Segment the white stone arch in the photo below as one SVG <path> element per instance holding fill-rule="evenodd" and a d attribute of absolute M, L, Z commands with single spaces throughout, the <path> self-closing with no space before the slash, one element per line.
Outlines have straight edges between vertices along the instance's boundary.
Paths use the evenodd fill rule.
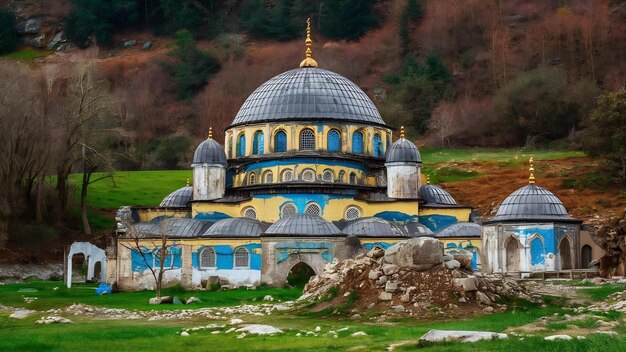
<path fill-rule="evenodd" d="M 74 242 L 71 246 L 68 254 L 65 259 L 67 264 L 66 267 L 65 279 L 67 287 L 70 288 L 72 281 L 72 257 L 77 254 L 82 254 L 84 255 L 88 270 L 86 279 L 89 280 L 94 278 L 94 270 L 96 263 L 101 262 L 100 271 L 100 282 L 105 282 L 107 270 L 107 263 L 105 251 L 88 242 Z"/>

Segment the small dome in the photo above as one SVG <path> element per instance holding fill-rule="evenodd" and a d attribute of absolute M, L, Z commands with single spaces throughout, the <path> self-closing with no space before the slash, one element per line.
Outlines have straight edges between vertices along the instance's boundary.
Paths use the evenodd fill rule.
<path fill-rule="evenodd" d="M 421 187 L 419 191 L 420 197 L 426 201 L 426 205 L 432 206 L 443 205 L 455 205 L 457 204 L 453 197 L 446 191 L 442 188 L 437 186 L 428 184 Z"/>
<path fill-rule="evenodd" d="M 206 231 L 214 222 L 187 218 L 171 218 L 160 218 L 159 221 L 153 221 L 145 223 L 139 223 L 132 226 L 138 237 L 149 238 L 160 237 L 162 232 L 165 232 L 169 238 L 187 238 L 198 237 Z M 133 233 L 127 233 L 126 237 L 133 237 Z"/>
<path fill-rule="evenodd" d="M 481 226 L 477 224 L 469 222 L 460 222 L 451 225 L 436 233 L 435 237 L 439 238 L 448 237 L 473 237 L 480 238 L 481 234 Z"/>
<path fill-rule="evenodd" d="M 516 190 L 505 199 L 499 207 L 496 216 L 484 223 L 514 221 L 554 221 L 577 222 L 579 221 L 570 217 L 560 199 L 547 189 L 540 187 L 535 184 L 530 184 Z"/>
<path fill-rule="evenodd" d="M 360 218 L 350 222 L 343 228 L 342 232 L 347 235 L 352 235 L 360 237 L 408 237 L 407 233 L 404 232 L 402 228 L 393 225 L 383 219 L 374 217 L 368 217 L 366 218 Z"/>
<path fill-rule="evenodd" d="M 289 235 L 290 236 L 340 236 L 341 232 L 336 226 L 319 216 L 306 214 L 299 214 L 285 217 L 277 221 L 268 228 L 265 233 L 266 235 L 275 236 Z"/>
<path fill-rule="evenodd" d="M 246 218 L 226 218 L 218 221 L 207 230 L 203 235 L 203 237 L 258 237 L 264 232 L 264 228 L 258 220 Z"/>
<path fill-rule="evenodd" d="M 386 154 L 385 160 L 387 163 L 398 162 L 403 162 L 422 163 L 421 157 L 418 149 L 414 143 L 404 138 L 400 138 L 395 142 L 392 145 L 388 150 Z"/>
<path fill-rule="evenodd" d="M 187 207 L 187 204 L 192 200 L 193 190 L 192 186 L 186 186 L 175 191 L 171 193 L 163 199 L 161 203 L 160 202 L 160 207 L 171 208 L 183 208 Z"/>
<path fill-rule="evenodd" d="M 293 120 L 322 120 L 363 123 L 386 126 L 379 112 L 374 104 L 364 91 L 348 79 L 334 72 L 312 67 L 305 67 L 291 70 L 275 76 L 260 86 L 246 99 L 232 123 L 231 127 L 244 124 L 264 122 L 273 122 Z"/>
<path fill-rule="evenodd" d="M 223 148 L 218 142 L 211 138 L 210 138 L 200 143 L 196 149 L 193 160 L 193 164 L 209 164 L 216 165 L 227 166 L 226 155 Z"/>

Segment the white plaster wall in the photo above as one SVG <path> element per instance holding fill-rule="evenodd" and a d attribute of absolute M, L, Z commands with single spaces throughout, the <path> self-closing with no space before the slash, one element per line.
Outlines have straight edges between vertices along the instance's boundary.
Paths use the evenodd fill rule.
<path fill-rule="evenodd" d="M 203 269 L 193 268 L 192 273 L 192 285 L 201 285 L 201 281 L 207 279 L 211 276 L 218 276 L 227 279 L 231 285 L 235 285 L 237 286 L 250 284 L 252 285 L 256 285 L 260 284 L 261 276 L 261 270 L 245 269 Z"/>
<path fill-rule="evenodd" d="M 204 164 L 194 164 L 193 169 L 193 200 L 210 200 L 223 198 L 225 192 L 226 170 L 223 166 Z"/>
<path fill-rule="evenodd" d="M 498 270 L 498 256 L 499 254 L 497 248 L 497 226 L 482 226 L 482 241 L 481 254 L 483 257 L 483 271 L 491 273 Z"/>
<path fill-rule="evenodd" d="M 420 178 L 420 168 L 416 165 L 407 165 L 403 163 L 391 163 L 386 164 L 387 174 L 387 197 L 398 199 L 409 198 L 417 198 L 418 194 Z"/>

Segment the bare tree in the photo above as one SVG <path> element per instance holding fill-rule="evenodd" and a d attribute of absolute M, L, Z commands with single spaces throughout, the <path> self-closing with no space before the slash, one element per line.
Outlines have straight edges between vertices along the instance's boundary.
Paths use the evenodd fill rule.
<path fill-rule="evenodd" d="M 455 111 L 455 107 L 453 103 L 448 102 L 444 102 L 434 109 L 430 122 L 430 128 L 436 131 L 441 143 L 441 147 L 451 147 L 449 138 L 452 133 L 452 128 Z"/>

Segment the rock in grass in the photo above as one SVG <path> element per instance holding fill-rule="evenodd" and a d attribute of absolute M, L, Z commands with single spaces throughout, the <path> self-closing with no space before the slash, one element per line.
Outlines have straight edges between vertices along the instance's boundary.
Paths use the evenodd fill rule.
<path fill-rule="evenodd" d="M 248 324 L 236 330 L 238 332 L 243 332 L 245 337 L 245 333 L 260 335 L 268 335 L 280 333 L 283 333 L 283 331 L 279 329 L 269 325 L 257 324 Z"/>
<path fill-rule="evenodd" d="M 366 333 L 362 331 L 357 331 L 359 332 L 356 332 L 350 335 L 353 337 L 363 336 L 367 336 L 367 334 Z"/>
<path fill-rule="evenodd" d="M 18 319 L 22 319 L 26 318 L 31 315 L 36 313 L 38 312 L 34 310 L 20 309 L 19 309 L 10 315 L 11 318 Z"/>
<path fill-rule="evenodd" d="M 274 299 L 271 295 L 267 295 L 262 299 L 265 301 L 273 301 Z"/>
<path fill-rule="evenodd" d="M 553 335 L 545 337 L 544 340 L 550 341 L 561 340 L 572 340 L 572 337 L 568 335 L 561 334 L 559 335 Z"/>
<path fill-rule="evenodd" d="M 432 329 L 425 334 L 418 340 L 421 342 L 427 342 L 431 343 L 453 341 L 457 341 L 465 343 L 468 342 L 476 342 L 481 340 L 504 339 L 508 338 L 508 335 L 503 333 L 488 332 L 482 331 L 452 331 L 438 330 Z"/>
<path fill-rule="evenodd" d="M 182 331 L 184 332 L 181 332 L 180 336 L 185 337 L 187 337 L 191 335 L 186 331 Z"/>
<path fill-rule="evenodd" d="M 63 324 L 74 323 L 70 320 L 59 316 L 48 316 L 40 319 L 35 322 L 38 324 L 51 324 L 56 323 Z"/>

